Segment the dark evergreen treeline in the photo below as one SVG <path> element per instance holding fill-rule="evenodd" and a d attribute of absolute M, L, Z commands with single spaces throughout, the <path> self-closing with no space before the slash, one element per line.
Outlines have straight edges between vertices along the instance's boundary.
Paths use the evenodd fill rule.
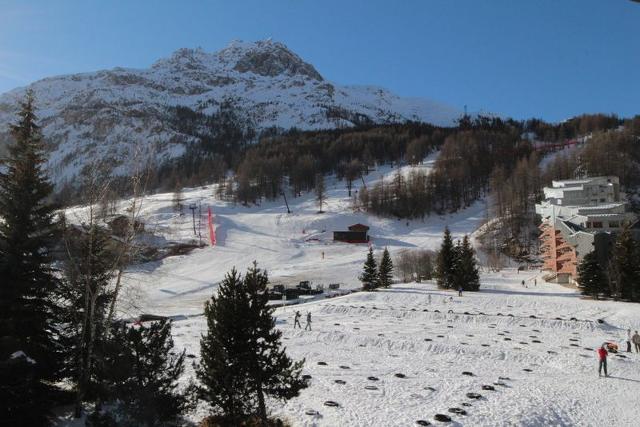
<path fill-rule="evenodd" d="M 350 192 L 355 182 L 374 165 L 402 160 L 409 149 L 413 159 L 422 159 L 425 154 L 441 144 L 449 130 L 441 129 L 428 125 L 413 123 L 409 124 L 380 126 L 359 129 L 305 132 L 292 131 L 282 135 L 263 138 L 256 144 L 248 149 L 244 158 L 237 167 L 235 198 L 242 203 L 252 203 L 262 198 L 273 199 L 279 197 L 282 190 L 287 189 L 296 196 L 304 192 L 313 190 L 316 182 L 315 174 L 336 174 L 338 178 L 345 178 L 347 188 Z"/>
<path fill-rule="evenodd" d="M 387 248 L 385 247 L 381 258 L 379 262 L 375 260 L 372 247 L 370 247 L 363 268 L 363 270 L 359 278 L 363 285 L 363 290 L 368 291 L 372 291 L 379 288 L 386 288 L 390 287 L 393 281 L 393 276 L 394 266 Z"/>
<path fill-rule="evenodd" d="M 490 213 L 493 218 L 499 218 L 498 222 L 489 225 L 490 237 L 499 242 L 501 251 L 515 258 L 525 258 L 534 252 L 537 244 L 538 232 L 536 226 L 535 204 L 541 199 L 542 179 L 539 166 L 539 156 L 537 152 L 532 152 L 529 156 L 523 157 L 515 162 L 515 166 L 509 171 L 503 167 L 497 167 L 492 173 L 489 181 L 490 185 Z M 494 251 L 498 249 L 494 247 Z"/>
<path fill-rule="evenodd" d="M 359 128 L 301 132 L 295 129 L 287 131 L 269 129 L 256 136 L 250 121 L 234 108 L 232 101 L 224 101 L 218 113 L 208 116 L 183 108 L 176 108 L 172 123 L 182 132 L 198 140 L 182 158 L 155 171 L 150 187 L 176 188 L 180 186 L 216 182 L 221 184 L 217 195 L 245 204 L 258 203 L 261 199 L 274 200 L 287 190 L 295 196 L 315 189 L 318 174 L 335 174 L 338 179 L 344 179 L 350 196 L 354 188 L 358 190 L 357 205 L 374 214 L 407 218 L 421 218 L 432 213 L 452 212 L 469 205 L 488 191 L 492 172 L 509 180 L 519 161 L 526 159 L 530 166 L 533 149 L 525 134 L 530 133 L 536 139 L 554 142 L 591 132 L 611 129 L 627 123 L 615 117 L 598 114 L 580 116 L 554 125 L 539 120 L 519 121 L 491 117 L 462 117 L 457 128 L 441 128 L 415 123 L 377 126 L 363 122 Z M 399 174 L 390 182 L 380 182 L 370 188 L 359 185 L 357 181 L 375 165 L 389 163 L 417 164 L 433 149 L 442 149 L 432 173 L 414 171 L 405 177 Z M 516 210 L 529 208 L 529 203 L 518 193 L 513 199 L 519 201 L 513 213 L 508 214 L 510 228 L 518 235 L 522 216 Z M 235 172 L 233 179 L 228 179 L 226 173 L 229 168 Z M 253 144 L 246 143 L 252 136 L 258 141 Z"/>
<path fill-rule="evenodd" d="M 583 175 L 595 176 L 600 175 L 610 175 L 619 176 L 622 187 L 632 189 L 640 184 L 640 116 L 624 121 L 621 128 L 615 130 L 594 132 L 582 149 L 575 151 L 570 155 L 560 155 L 545 168 L 543 180 L 547 183 L 554 179 L 568 179 Z"/>
<path fill-rule="evenodd" d="M 612 245 L 610 257 L 603 266 L 604 260 L 598 259 L 594 250 L 585 255 L 578 267 L 578 283 L 581 287 L 583 294 L 597 299 L 601 297 L 609 297 L 636 302 L 640 302 L 640 242 L 634 238 L 631 227 L 627 226 L 617 235 Z"/>
<path fill-rule="evenodd" d="M 438 287 L 446 289 L 450 289 L 462 291 L 478 291 L 480 288 L 480 281 L 478 268 L 474 250 L 467 235 L 464 236 L 462 241 L 458 241 L 454 244 L 449 228 L 445 227 L 442 244 L 438 252 L 436 262 L 435 275 Z"/>
<path fill-rule="evenodd" d="M 538 140 L 549 142 L 559 142 L 588 134 L 593 132 L 614 129 L 623 124 L 624 120 L 619 118 L 615 115 L 595 114 L 584 114 L 559 123 L 548 123 L 538 119 L 531 119 L 524 122 L 523 127 L 524 132 L 533 132 Z"/>
<path fill-rule="evenodd" d="M 270 132 L 262 136 L 255 145 L 248 146 L 240 162 L 231 166 L 236 173 L 234 182 L 225 181 L 225 194 L 244 204 L 258 202 L 261 198 L 276 199 L 284 189 L 291 191 L 294 196 L 313 189 L 318 181 L 314 175 L 334 173 L 338 179 L 345 179 L 350 196 L 355 183 L 375 165 L 391 163 L 417 164 L 430 152 L 436 149 L 442 150 L 431 174 L 415 171 L 407 176 L 397 175 L 391 184 L 382 181 L 371 188 L 360 186 L 358 201 L 360 207 L 375 214 L 411 218 L 423 217 L 433 212 L 440 213 L 451 212 L 470 205 L 487 191 L 491 174 L 499 167 L 508 179 L 521 159 L 531 163 L 533 148 L 528 139 L 523 139 L 527 132 L 534 134 L 534 138 L 549 141 L 560 141 L 587 133 L 613 129 L 630 121 L 623 121 L 614 116 L 596 114 L 580 116 L 558 124 L 548 124 L 538 120 L 521 122 L 493 117 L 462 117 L 457 128 L 437 128 L 429 125 L 414 123 L 380 126 L 364 126 L 359 128 L 304 132 L 293 130 L 286 132 Z"/>
<path fill-rule="evenodd" d="M 186 107 L 172 107 L 168 109 L 166 123 L 185 137 L 187 150 L 185 154 L 180 158 L 161 166 L 154 172 L 150 182 L 151 188 L 175 189 L 181 186 L 195 185 L 213 182 L 218 182 L 223 179 L 230 168 L 236 168 L 241 161 L 249 144 L 257 137 L 254 125 L 249 117 L 236 108 L 232 99 L 225 99 L 221 103 L 217 112 L 210 114 L 195 111 Z"/>
<path fill-rule="evenodd" d="M 517 161 L 531 152 L 527 134 L 544 141 L 560 141 L 590 132 L 612 129 L 626 122 L 616 117 L 598 114 L 580 116 L 554 125 L 540 120 L 517 121 L 495 117 L 462 117 L 456 128 L 439 128 L 426 124 L 414 123 L 374 125 L 369 120 L 356 120 L 357 128 L 311 131 L 265 129 L 259 135 L 249 113 L 238 108 L 233 99 L 224 99 L 215 113 L 207 114 L 184 107 L 169 107 L 166 114 L 166 124 L 180 134 L 180 140 L 187 148 L 183 157 L 150 169 L 147 188 L 166 191 L 181 187 L 215 183 L 222 184 L 219 195 L 243 204 L 258 203 L 261 199 L 274 200 L 285 190 L 295 195 L 315 189 L 315 174 L 335 174 L 339 180 L 344 178 L 350 195 L 361 177 L 374 165 L 393 163 L 416 164 L 435 149 L 442 148 L 442 154 L 432 174 L 416 173 L 395 184 L 394 191 L 387 191 L 384 182 L 359 194 L 361 207 L 376 214 L 403 217 L 422 217 L 433 212 L 441 213 L 456 210 L 469 205 L 487 190 L 489 176 L 495 167 L 500 166 L 509 174 Z M 65 186 L 61 200 L 66 203 L 80 200 L 77 187 Z M 114 191 L 121 197 L 129 192 L 124 179 L 121 185 L 114 185 Z M 229 171 L 234 172 L 230 180 Z"/>
<path fill-rule="evenodd" d="M 421 218 L 433 212 L 438 213 L 453 212 L 470 205 L 487 191 L 491 173 L 497 168 L 510 172 L 513 168 L 516 160 L 526 157 L 532 152 L 531 144 L 520 139 L 520 130 L 497 120 L 493 127 L 485 120 L 478 120 L 475 128 L 451 133 L 444 141 L 434 168 L 430 173 L 414 171 L 405 176 L 398 171 L 391 182 L 379 182 L 371 188 L 360 191 L 359 200 L 363 208 L 375 214 L 395 216 L 405 218 Z"/>
<path fill-rule="evenodd" d="M 186 153 L 180 158 L 155 169 L 150 180 L 150 187 L 171 190 L 181 186 L 190 186 L 216 182 L 225 182 L 226 171 L 230 170 L 236 173 L 233 188 L 234 198 L 241 203 L 252 203 L 262 198 L 271 199 L 278 197 L 283 188 L 289 189 L 295 194 L 313 189 L 315 173 L 335 173 L 339 176 L 354 180 L 370 167 L 376 164 L 397 161 L 408 155 L 407 160 L 416 162 L 422 159 L 427 152 L 440 145 L 450 130 L 419 123 L 411 123 L 387 125 L 374 125 L 365 120 L 359 120 L 357 128 L 310 131 L 265 129 L 258 135 L 250 118 L 234 106 L 233 100 L 225 100 L 217 113 L 208 115 L 183 107 L 170 108 L 167 113 L 167 123 L 181 134 L 188 143 Z"/>

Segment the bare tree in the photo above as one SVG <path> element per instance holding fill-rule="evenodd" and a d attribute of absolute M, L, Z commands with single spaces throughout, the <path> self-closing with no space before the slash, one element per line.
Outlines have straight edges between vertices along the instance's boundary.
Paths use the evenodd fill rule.
<path fill-rule="evenodd" d="M 143 205 L 143 199 L 149 179 L 149 168 L 142 166 L 134 171 L 130 179 L 132 194 L 129 205 L 127 209 L 128 217 L 128 228 L 126 234 L 121 240 L 113 268 L 117 271 L 115 285 L 107 319 L 107 325 L 109 325 L 113 319 L 121 288 L 123 274 L 126 267 L 135 256 L 135 247 L 133 243 L 138 233 L 141 229 L 140 213 Z M 139 164 L 144 165 L 144 163 Z"/>
<path fill-rule="evenodd" d="M 184 206 L 183 203 L 184 200 L 182 190 L 179 186 L 174 192 L 173 194 L 173 198 L 172 202 L 174 211 L 182 215 Z"/>
<path fill-rule="evenodd" d="M 104 321 L 99 317 L 98 301 L 101 295 L 105 295 L 105 288 L 109 282 L 109 275 L 101 271 L 103 244 L 99 239 L 98 210 L 110 190 L 111 180 L 102 167 L 94 164 L 84 170 L 83 197 L 87 207 L 81 218 L 81 226 L 75 228 L 66 226 L 64 242 L 67 255 L 66 270 L 66 277 L 70 285 L 68 292 L 65 296 L 70 302 L 69 310 L 74 311 L 80 309 L 73 304 L 83 305 L 80 316 L 75 318 L 77 325 L 69 326 L 76 329 L 72 332 L 76 353 L 73 358 L 76 364 L 76 372 L 77 388 L 75 406 L 75 418 L 82 416 L 82 404 L 89 389 L 92 371 L 97 327 Z M 73 313 L 68 316 L 73 319 Z"/>
<path fill-rule="evenodd" d="M 397 255 L 394 266 L 395 266 L 396 270 L 402 277 L 405 283 L 415 280 L 421 281 L 420 280 L 424 279 L 428 280 L 432 278 L 434 268 L 433 264 L 436 257 L 435 252 L 429 250 L 409 249 L 404 249 Z"/>
<path fill-rule="evenodd" d="M 77 389 L 75 407 L 75 416 L 80 418 L 82 411 L 82 404 L 88 393 L 95 370 L 94 363 L 97 357 L 95 351 L 97 340 L 108 338 L 120 295 L 123 275 L 126 267 L 132 259 L 135 251 L 134 243 L 136 235 L 141 228 L 139 218 L 142 205 L 142 199 L 149 174 L 141 168 L 133 172 L 130 182 L 132 195 L 126 213 L 126 226 L 123 233 L 111 233 L 100 219 L 99 211 L 112 192 L 113 181 L 104 168 L 97 164 L 85 169 L 82 196 L 86 206 L 79 219 L 80 226 L 67 226 L 64 241 L 67 255 L 66 274 L 69 285 L 66 295 L 69 302 L 69 334 L 74 346 L 76 370 Z"/>
<path fill-rule="evenodd" d="M 323 207 L 326 197 L 326 193 L 324 180 L 324 176 L 320 173 L 317 173 L 315 179 L 315 184 L 316 200 L 318 203 L 319 209 L 318 213 L 323 213 Z"/>
<path fill-rule="evenodd" d="M 363 167 L 362 163 L 359 160 L 355 159 L 350 162 L 344 166 L 344 174 L 349 198 L 352 194 L 353 182 L 361 176 Z"/>

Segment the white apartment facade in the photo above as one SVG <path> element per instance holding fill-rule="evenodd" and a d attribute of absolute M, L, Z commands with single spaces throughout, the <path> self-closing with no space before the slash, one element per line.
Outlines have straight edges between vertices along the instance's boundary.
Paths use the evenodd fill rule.
<path fill-rule="evenodd" d="M 636 222 L 636 215 L 627 211 L 627 206 L 620 191 L 619 178 L 614 176 L 602 176 L 581 179 L 553 181 L 552 186 L 543 188 L 545 200 L 536 205 L 536 213 L 541 216 L 541 242 L 540 251 L 544 261 L 543 268 L 551 272 L 554 280 L 563 283 L 575 283 L 577 276 L 577 266 L 582 257 L 593 250 L 605 251 L 611 236 L 627 224 Z"/>

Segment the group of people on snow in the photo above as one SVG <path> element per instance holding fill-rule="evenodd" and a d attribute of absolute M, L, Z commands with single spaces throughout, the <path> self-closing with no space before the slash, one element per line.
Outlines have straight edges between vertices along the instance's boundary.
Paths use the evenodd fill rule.
<path fill-rule="evenodd" d="M 602 376 L 602 372 L 604 371 L 605 377 L 608 377 L 607 364 L 607 357 L 609 352 L 607 350 L 607 345 L 606 343 L 597 349 L 599 364 L 598 370 L 599 376 Z M 640 353 L 640 335 L 637 330 L 632 336 L 631 329 L 627 329 L 627 352 L 632 352 L 632 343 L 637 353 Z M 294 315 L 294 328 L 302 328 L 300 321 L 301 315 L 300 311 L 297 310 Z M 304 330 L 312 330 L 311 325 L 312 322 L 311 313 L 307 311 L 306 320 L 306 324 Z M 459 287 L 458 292 L 461 297 L 463 289 Z M 428 299 L 429 305 L 431 302 L 431 294 L 429 294 Z M 526 284 L 522 281 L 523 286 Z M 446 303 L 446 297 L 444 301 Z"/>
<path fill-rule="evenodd" d="M 604 343 L 601 347 L 597 349 L 597 353 L 599 361 L 599 366 L 598 370 L 599 376 L 602 376 L 602 371 L 604 371 L 605 378 L 609 376 L 607 370 L 607 357 L 609 352 L 607 350 L 608 344 Z M 637 330 L 632 336 L 631 329 L 627 329 L 627 352 L 632 352 L 632 343 L 635 348 L 636 353 L 640 353 L 640 335 Z"/>
<path fill-rule="evenodd" d="M 301 329 L 302 329 L 300 322 L 301 315 L 300 311 L 296 311 L 294 317 L 294 328 L 295 330 L 296 326 Z M 312 330 L 311 327 L 311 321 L 312 323 L 311 317 L 311 313 L 307 311 L 306 320 L 306 324 L 304 330 Z"/>
<path fill-rule="evenodd" d="M 640 335 L 637 330 L 632 336 L 631 332 L 631 329 L 627 329 L 627 352 L 632 352 L 632 343 L 637 353 L 640 353 Z"/>

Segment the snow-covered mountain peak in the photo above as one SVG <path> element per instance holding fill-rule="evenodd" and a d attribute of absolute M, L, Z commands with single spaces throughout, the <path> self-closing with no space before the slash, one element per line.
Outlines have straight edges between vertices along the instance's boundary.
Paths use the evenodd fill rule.
<path fill-rule="evenodd" d="M 318 81 L 323 81 L 322 77 L 312 65 L 304 61 L 296 54 L 287 48 L 284 44 L 268 40 L 260 41 L 246 47 L 242 53 L 240 58 L 234 67 L 234 69 L 240 72 L 252 72 L 259 75 L 272 77 L 283 74 L 290 76 L 302 75 Z"/>
<path fill-rule="evenodd" d="M 187 48 L 180 48 L 167 58 L 159 60 L 151 68 L 155 70 L 161 70 L 165 69 L 172 72 L 194 70 L 208 70 L 212 72 L 225 72 L 252 73 L 256 75 L 268 77 L 286 76 L 290 77 L 301 76 L 318 81 L 323 81 L 322 76 L 312 65 L 306 62 L 282 43 L 269 39 L 253 42 L 233 41 L 226 48 L 214 53 L 208 53 L 200 48 L 193 49 Z"/>
<path fill-rule="evenodd" d="M 0 147 L 9 140 L 7 125 L 15 120 L 19 102 L 28 88 L 33 89 L 41 125 L 50 153 L 48 163 L 53 180 L 57 183 L 72 181 L 90 163 L 97 159 L 108 164 L 115 174 L 127 174 L 138 161 L 133 157 L 149 157 L 159 165 L 183 155 L 190 145 L 199 143 L 198 130 L 211 125 L 207 118 L 219 111 L 221 105 L 230 105 L 257 133 L 266 128 L 313 130 L 377 123 L 382 124 L 409 121 L 419 121 L 442 126 L 453 126 L 461 114 L 459 110 L 443 104 L 425 99 L 399 97 L 385 89 L 373 86 L 345 86 L 326 81 L 314 67 L 281 43 L 272 39 L 253 42 L 235 41 L 217 52 L 207 52 L 200 48 L 182 48 L 146 69 L 116 68 L 70 75 L 50 77 L 0 95 Z M 202 123 L 191 124 L 187 131 L 176 114 L 176 107 L 193 111 Z"/>
<path fill-rule="evenodd" d="M 195 67 L 208 61 L 211 55 L 206 53 L 202 48 L 180 48 L 171 54 L 168 58 L 164 58 L 157 61 L 152 65 L 152 69 L 176 68 L 187 67 L 185 68 Z"/>

